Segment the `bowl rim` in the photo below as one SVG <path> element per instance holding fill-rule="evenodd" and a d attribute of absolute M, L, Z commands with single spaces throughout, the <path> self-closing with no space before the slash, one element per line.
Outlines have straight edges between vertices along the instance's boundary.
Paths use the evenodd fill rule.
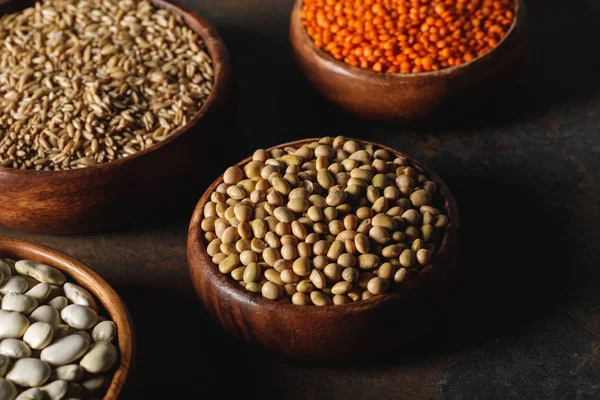
<path fill-rule="evenodd" d="M 201 37 L 211 58 L 214 74 L 211 92 L 202 106 L 185 125 L 177 128 L 165 139 L 127 157 L 82 168 L 54 171 L 42 171 L 27 169 L 17 169 L 5 167 L 0 167 L 0 174 L 29 175 L 61 177 L 78 177 L 102 169 L 119 168 L 144 156 L 157 151 L 176 140 L 192 129 L 213 107 L 226 83 L 227 75 L 229 71 L 229 56 L 224 42 L 214 26 L 206 19 L 178 3 L 164 0 L 148 0 L 155 6 L 167 10 L 183 17 L 187 26 Z M 188 18 L 198 24 L 198 29 L 192 28 L 188 22 Z M 0 5 L 17 2 L 17 0 L 9 0 Z"/>
<path fill-rule="evenodd" d="M 289 303 L 284 303 L 268 299 L 258 294 L 248 292 L 242 288 L 230 277 L 220 272 L 207 252 L 207 248 L 202 237 L 201 223 L 203 218 L 204 205 L 210 200 L 210 195 L 219 184 L 223 182 L 223 173 L 206 189 L 197 204 L 190 223 L 188 234 L 188 265 L 194 286 L 197 286 L 194 278 L 197 269 L 204 269 L 205 273 L 220 292 L 232 297 L 237 302 L 242 302 L 249 306 L 258 306 L 270 309 L 282 307 L 288 312 L 299 315 L 306 315 L 306 313 L 334 313 L 338 311 L 357 312 L 370 309 L 374 307 L 387 304 L 409 296 L 415 290 L 424 283 L 432 274 L 436 260 L 441 255 L 448 251 L 449 240 L 457 238 L 460 225 L 458 207 L 453 195 L 442 179 L 433 171 L 414 158 L 385 145 L 355 138 L 346 137 L 347 140 L 353 140 L 365 145 L 369 144 L 389 152 L 397 157 L 401 157 L 409 161 L 411 166 L 422 172 L 438 185 L 444 200 L 444 208 L 449 219 L 448 225 L 440 247 L 434 256 L 431 263 L 424 267 L 418 276 L 400 285 L 393 284 L 393 291 L 364 300 L 339 305 L 315 306 L 300 306 Z M 270 147 L 266 151 L 289 146 L 298 147 L 307 143 L 320 140 L 322 138 L 309 138 L 289 142 Z M 241 167 L 253 159 L 250 155 L 234 165 Z M 200 262 L 196 264 L 196 256 Z"/>
<path fill-rule="evenodd" d="M 58 269 L 78 284 L 90 291 L 103 306 L 110 317 L 117 325 L 117 333 L 119 352 L 119 363 L 116 369 L 104 396 L 104 400 L 116 400 L 123 388 L 132 367 L 136 351 L 135 338 L 135 332 L 132 318 L 124 302 L 112 287 L 97 273 L 81 262 L 66 254 L 52 248 L 39 244 L 27 241 L 0 236 L 0 258 L 8 258 L 29 259 L 46 264 Z"/>
<path fill-rule="evenodd" d="M 394 79 L 398 80 L 405 79 L 434 78 L 452 75 L 476 64 L 478 64 L 490 58 L 501 46 L 503 47 L 509 37 L 513 36 L 518 28 L 523 22 L 525 18 L 525 5 L 524 0 L 514 0 L 515 7 L 514 20 L 505 35 L 496 46 L 484 54 L 476 57 L 469 62 L 435 71 L 431 71 L 415 73 L 387 72 L 377 72 L 370 70 L 347 64 L 341 60 L 334 58 L 331 54 L 316 46 L 313 40 L 307 33 L 300 16 L 302 5 L 304 0 L 296 0 L 292 10 L 290 28 L 293 32 L 297 30 L 301 36 L 302 42 L 307 44 L 312 52 L 324 63 L 331 69 L 341 73 L 345 72 L 354 75 L 359 75 L 365 78 L 390 79 Z"/>

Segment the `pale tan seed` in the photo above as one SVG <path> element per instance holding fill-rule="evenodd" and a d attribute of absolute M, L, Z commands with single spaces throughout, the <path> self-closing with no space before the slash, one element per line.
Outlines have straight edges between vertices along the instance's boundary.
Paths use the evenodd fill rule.
<path fill-rule="evenodd" d="M 307 276 L 310 274 L 311 270 L 311 260 L 306 257 L 303 257 L 296 259 L 293 263 L 292 269 L 294 273 L 295 273 L 299 276 Z"/>
<path fill-rule="evenodd" d="M 340 305 L 347 304 L 352 302 L 352 300 L 349 296 L 345 295 L 338 294 L 334 295 L 332 301 L 334 305 Z"/>
<path fill-rule="evenodd" d="M 256 282 L 260 277 L 261 270 L 259 265 L 255 262 L 254 262 L 247 265 L 244 271 L 243 278 L 244 282 L 248 283 L 252 282 Z"/>
<path fill-rule="evenodd" d="M 243 267 L 239 267 L 233 270 L 231 273 L 232 278 L 236 280 L 236 281 L 240 281 L 243 279 L 243 275 L 245 271 L 246 267 L 242 266 Z"/>
<path fill-rule="evenodd" d="M 353 254 L 345 253 L 343 254 L 342 254 L 338 257 L 337 262 L 341 267 L 346 268 L 355 267 L 357 264 L 357 260 L 356 258 Z"/>
<path fill-rule="evenodd" d="M 306 279 L 299 282 L 296 287 L 298 292 L 307 293 L 309 293 L 316 289 L 315 288 L 313 284 L 310 280 Z"/>
<path fill-rule="evenodd" d="M 356 268 L 350 267 L 349 268 L 345 268 L 342 272 L 342 279 L 347 282 L 353 283 L 358 281 L 359 279 L 359 272 Z"/>
<path fill-rule="evenodd" d="M 369 252 L 370 248 L 370 244 L 368 239 L 366 235 L 360 233 L 356 235 L 354 240 L 357 251 L 361 253 L 361 254 L 365 254 Z"/>
<path fill-rule="evenodd" d="M 396 271 L 394 265 L 390 262 L 386 262 L 381 265 L 377 270 L 377 274 L 380 278 L 389 279 L 393 279 L 394 275 Z"/>
<path fill-rule="evenodd" d="M 343 295 L 348 293 L 352 289 L 352 285 L 350 282 L 342 281 L 343 282 L 338 282 L 332 286 L 331 290 L 333 294 L 338 295 Z"/>
<path fill-rule="evenodd" d="M 262 252 L 262 256 L 265 262 L 270 266 L 274 266 L 275 262 L 280 259 L 281 259 L 281 256 L 278 249 L 271 247 L 269 247 Z"/>
<path fill-rule="evenodd" d="M 290 223 L 294 220 L 294 216 L 292 212 L 289 208 L 283 207 L 277 207 L 274 212 L 274 216 L 281 222 Z"/>
<path fill-rule="evenodd" d="M 240 238 L 239 233 L 236 227 L 230 226 L 225 229 L 222 234 L 221 237 L 222 242 L 225 243 L 230 244 L 234 244 Z"/>
<path fill-rule="evenodd" d="M 310 293 L 310 298 L 313 304 L 317 306 L 324 306 L 332 304 L 332 301 L 330 297 L 324 293 L 320 291 L 314 291 Z"/>
<path fill-rule="evenodd" d="M 329 264 L 324 268 L 323 273 L 328 281 L 331 282 L 337 282 L 341 280 L 342 279 L 341 277 L 342 269 L 339 264 L 334 263 L 330 263 L 332 264 Z"/>
<path fill-rule="evenodd" d="M 317 269 L 313 269 L 310 273 L 309 278 L 310 280 L 316 288 L 321 289 L 325 288 L 326 284 L 326 278 L 323 272 Z"/>
<path fill-rule="evenodd" d="M 219 271 L 225 274 L 229 273 L 235 269 L 239 264 L 239 257 L 237 254 L 233 253 L 224 258 L 223 260 L 219 262 Z"/>
<path fill-rule="evenodd" d="M 301 257 L 308 257 L 312 256 L 312 247 L 308 244 L 304 242 L 302 242 L 298 244 L 297 248 L 298 256 Z"/>
<path fill-rule="evenodd" d="M 292 299 L 292 303 L 296 305 L 304 306 L 311 305 L 312 303 L 309 296 L 305 293 L 301 292 L 297 292 L 293 294 Z"/>
<path fill-rule="evenodd" d="M 292 221 L 291 225 L 291 229 L 294 236 L 301 240 L 302 240 L 306 239 L 307 235 L 307 231 L 304 225 L 297 221 Z"/>
<path fill-rule="evenodd" d="M 251 250 L 246 250 L 240 253 L 240 261 L 243 265 L 247 266 L 251 263 L 255 263 L 258 261 L 258 257 L 257 253 Z"/>
<path fill-rule="evenodd" d="M 432 258 L 432 255 L 430 251 L 426 249 L 419 249 L 416 254 L 416 258 L 419 264 L 424 266 L 430 263 Z"/>
<path fill-rule="evenodd" d="M 222 243 L 220 239 L 217 238 L 210 242 L 208 246 L 207 247 L 207 253 L 212 257 L 219 252 L 219 249 Z"/>
<path fill-rule="evenodd" d="M 410 249 L 405 249 L 400 255 L 399 259 L 400 263 L 403 267 L 408 267 L 406 268 L 412 267 L 415 265 L 416 259 L 415 253 Z"/>
<path fill-rule="evenodd" d="M 287 205 L 288 209 L 289 209 L 295 213 L 303 213 L 307 211 L 310 205 L 308 201 L 309 200 L 307 200 L 303 198 L 296 198 L 290 200 Z"/>
<path fill-rule="evenodd" d="M 280 251 L 283 258 L 283 259 L 288 260 L 295 260 L 298 256 L 297 248 L 296 247 L 292 245 L 287 244 L 282 246 Z"/>
<path fill-rule="evenodd" d="M 386 258 L 394 258 L 398 257 L 401 253 L 403 249 L 401 246 L 397 245 L 390 245 L 385 247 L 384 247 L 381 252 L 382 256 Z"/>
<path fill-rule="evenodd" d="M 269 268 L 264 271 L 264 277 L 271 282 L 275 283 L 281 286 L 285 285 L 280 276 L 280 272 L 279 272 L 273 268 Z"/>
<path fill-rule="evenodd" d="M 280 277 L 282 281 L 289 284 L 290 283 L 295 283 L 299 282 L 300 278 L 299 277 L 293 270 L 287 269 L 282 271 L 281 272 Z"/>
<path fill-rule="evenodd" d="M 243 172 L 240 168 L 236 166 L 233 166 L 228 168 L 225 172 L 223 176 L 223 180 L 225 183 L 234 185 L 236 184 L 243 179 Z"/>
<path fill-rule="evenodd" d="M 430 192 L 429 191 L 424 189 L 419 189 L 421 190 L 416 190 L 412 193 L 411 194 L 409 198 L 415 207 L 419 207 L 430 204 L 432 200 L 432 196 Z"/>
<path fill-rule="evenodd" d="M 262 287 L 261 291 L 263 296 L 267 298 L 272 300 L 276 300 L 280 298 L 282 296 L 283 292 L 283 288 L 279 285 L 270 281 L 265 283 Z"/>
<path fill-rule="evenodd" d="M 374 254 L 361 254 L 358 258 L 358 264 L 361 269 L 366 270 L 371 270 L 376 268 L 380 264 L 380 260 L 378 256 Z"/>
<path fill-rule="evenodd" d="M 376 277 L 371 279 L 368 283 L 367 287 L 368 291 L 374 295 L 377 295 L 385 293 L 389 290 L 389 280 L 378 277 Z"/>
<path fill-rule="evenodd" d="M 386 228 L 379 226 L 373 226 L 369 231 L 369 237 L 375 242 L 379 244 L 384 245 L 388 243 L 391 239 L 390 233 L 389 232 Z"/>
<path fill-rule="evenodd" d="M 261 293 L 262 289 L 262 285 L 256 282 L 249 282 L 251 283 L 247 283 L 245 287 L 246 289 L 247 290 L 253 293 Z"/>
<path fill-rule="evenodd" d="M 401 268 L 397 270 L 394 276 L 394 280 L 396 283 L 400 283 L 408 279 L 409 275 L 408 271 L 404 268 Z"/>

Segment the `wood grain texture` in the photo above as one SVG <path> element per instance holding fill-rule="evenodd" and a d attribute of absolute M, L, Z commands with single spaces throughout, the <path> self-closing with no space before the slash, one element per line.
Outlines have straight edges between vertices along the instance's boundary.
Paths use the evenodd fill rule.
<path fill-rule="evenodd" d="M 188 261 L 191 278 L 197 293 L 208 313 L 230 333 L 250 343 L 255 343 L 289 356 L 310 359 L 340 359 L 363 358 L 394 349 L 407 344 L 428 326 L 444 308 L 455 284 L 459 267 L 460 249 L 458 208 L 450 191 L 439 176 L 411 157 L 379 144 L 353 139 L 363 144 L 372 144 L 397 156 L 408 159 L 416 169 L 424 174 L 437 184 L 444 199 L 444 208 L 449 218 L 448 228 L 439 250 L 434 256 L 432 264 L 425 267 L 419 276 L 401 285 L 392 285 L 393 290 L 388 294 L 349 304 L 320 307 L 310 306 L 299 306 L 272 301 L 246 291 L 230 278 L 219 271 L 207 253 L 200 227 L 204 206 L 210 199 L 210 195 L 222 181 L 222 175 L 209 187 L 198 203 L 190 224 L 188 236 Z M 286 146 L 298 147 L 316 139 L 306 139 L 276 146 L 282 148 Z M 252 159 L 248 158 L 237 164 L 241 166 Z"/>
<path fill-rule="evenodd" d="M 413 74 L 387 73 L 378 73 L 349 65 L 336 59 L 315 45 L 302 24 L 300 14 L 303 0 L 296 0 L 291 14 L 290 29 L 290 39 L 295 58 L 301 70 L 317 91 L 328 100 L 349 112 L 370 119 L 398 122 L 421 122 L 433 117 L 442 117 L 471 110 L 469 105 L 482 100 L 490 92 L 499 87 L 514 75 L 524 56 L 526 44 L 525 36 L 526 22 L 524 0 L 517 0 L 517 9 L 515 21 L 505 37 L 492 51 L 465 64 L 432 72 Z"/>
<path fill-rule="evenodd" d="M 25 241 L 0 237 L 0 258 L 10 258 L 16 260 L 27 259 L 53 266 L 66 274 L 70 279 L 86 289 L 98 299 L 110 317 L 117 325 L 118 342 L 120 361 L 103 400 L 117 400 L 130 371 L 135 354 L 135 333 L 131 317 L 127 308 L 117 293 L 101 277 L 88 267 L 73 258 L 51 248 Z"/>
<path fill-rule="evenodd" d="M 160 0 L 150 0 L 156 4 L 183 16 L 188 25 L 202 37 L 212 58 L 215 76 L 212 92 L 204 105 L 186 125 L 178 129 L 166 140 L 127 158 L 82 169 L 62 171 L 37 171 L 0 168 L 0 224 L 23 230 L 56 234 L 69 234 L 100 231 L 129 225 L 134 220 L 151 215 L 151 211 L 170 200 L 174 194 L 186 188 L 187 181 L 200 170 L 204 152 L 211 148 L 211 144 L 231 122 L 230 114 L 233 109 L 233 89 L 229 56 L 226 48 L 218 33 L 206 20 L 179 6 Z M 33 3 L 13 0 L 0 6 L 0 14 L 10 11 L 14 13 L 16 6 L 22 8 Z"/>

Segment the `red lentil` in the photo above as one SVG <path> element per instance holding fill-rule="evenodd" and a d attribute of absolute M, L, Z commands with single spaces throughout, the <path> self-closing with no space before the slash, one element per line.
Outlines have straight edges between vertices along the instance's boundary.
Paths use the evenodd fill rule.
<path fill-rule="evenodd" d="M 515 9 L 514 0 L 304 0 L 301 16 L 305 29 L 316 45 L 336 58 L 348 64 L 377 72 L 404 73 L 414 73 L 434 71 L 462 64 L 486 53 L 496 46 L 503 38 L 513 22 Z"/>

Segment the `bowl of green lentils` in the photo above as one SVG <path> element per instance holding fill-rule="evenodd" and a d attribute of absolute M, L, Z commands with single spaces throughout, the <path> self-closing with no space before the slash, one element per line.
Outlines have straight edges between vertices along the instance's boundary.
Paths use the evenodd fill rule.
<path fill-rule="evenodd" d="M 290 356 L 309 359 L 338 359 L 361 358 L 391 351 L 424 331 L 444 309 L 456 283 L 460 256 L 459 217 L 456 203 L 450 191 L 438 175 L 411 157 L 383 145 L 340 136 L 303 140 L 255 151 L 252 156 L 229 168 L 208 189 L 198 203 L 190 224 L 188 240 L 188 261 L 192 281 L 204 306 L 212 317 L 234 336 Z"/>
<path fill-rule="evenodd" d="M 140 219 L 148 219 L 158 207 L 175 198 L 186 189 L 188 180 L 202 166 L 198 161 L 230 118 L 224 118 L 231 110 L 231 76 L 228 52 L 217 31 L 204 19 L 180 7 L 162 0 L 107 0 L 103 1 L 71 0 L 13 1 L 0 4 L 0 188 L 0 224 L 24 230 L 58 234 L 70 234 L 119 228 Z"/>

